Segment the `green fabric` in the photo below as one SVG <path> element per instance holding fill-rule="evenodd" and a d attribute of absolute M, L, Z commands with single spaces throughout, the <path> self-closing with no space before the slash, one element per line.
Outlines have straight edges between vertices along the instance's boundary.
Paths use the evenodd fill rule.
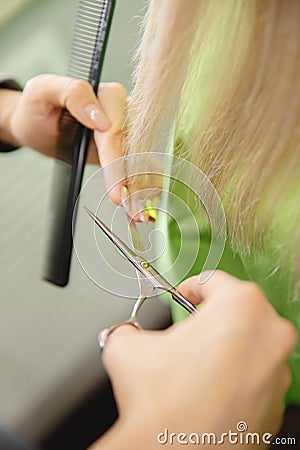
<path fill-rule="evenodd" d="M 266 296 L 281 315 L 294 323 L 298 330 L 300 329 L 300 301 L 290 301 L 292 294 L 292 285 L 289 270 L 274 265 L 274 253 L 270 245 L 265 251 L 256 251 L 246 256 L 233 251 L 229 242 L 226 242 L 224 253 L 217 268 L 241 279 L 254 281 L 262 288 Z M 199 237 L 196 232 L 188 232 L 193 227 L 192 218 L 177 206 L 175 220 L 170 215 L 160 218 L 159 227 L 163 229 L 167 241 L 166 250 L 159 260 L 160 268 L 170 282 L 176 285 L 183 280 L 179 268 L 184 267 L 190 268 L 184 278 L 201 273 L 210 245 L 210 233 L 207 226 L 199 226 L 200 237 L 200 246 L 196 260 L 190 269 L 191 262 L 197 248 L 197 241 Z M 290 360 L 293 381 L 286 398 L 287 404 L 300 404 L 300 350 L 299 345 Z M 189 315 L 183 308 L 172 302 L 173 319 L 176 323 Z M 204 222 L 203 217 L 196 207 L 193 213 L 199 224 Z M 180 264 L 173 264 L 179 260 Z M 181 243 L 184 249 L 182 253 Z M 180 258 L 178 257 L 180 251 Z"/>

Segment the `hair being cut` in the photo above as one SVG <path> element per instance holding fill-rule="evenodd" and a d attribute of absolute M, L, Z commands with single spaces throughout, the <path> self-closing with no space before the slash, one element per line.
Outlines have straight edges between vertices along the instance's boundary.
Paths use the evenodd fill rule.
<path fill-rule="evenodd" d="M 176 152 L 194 163 L 209 177 L 222 198 L 227 216 L 228 232 L 234 249 L 247 253 L 252 247 L 261 248 L 281 230 L 276 250 L 279 263 L 288 254 L 292 256 L 296 282 L 300 277 L 295 271 L 299 265 L 300 249 L 300 235 L 298 227 L 300 216 L 299 202 L 295 201 L 300 195 L 300 0 L 173 0 L 173 10 L 170 6 L 171 21 L 160 15 L 160 5 L 170 0 L 152 0 L 143 27 L 143 37 L 137 55 L 137 66 L 134 79 L 134 87 L 129 108 L 129 123 L 127 143 L 127 153 L 146 152 L 165 152 L 175 126 L 174 148 Z M 186 5 L 186 16 L 172 17 L 172 13 L 180 3 Z"/>

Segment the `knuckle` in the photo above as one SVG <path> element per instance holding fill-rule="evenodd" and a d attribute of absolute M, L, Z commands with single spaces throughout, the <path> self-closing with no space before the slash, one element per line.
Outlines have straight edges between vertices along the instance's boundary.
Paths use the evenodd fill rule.
<path fill-rule="evenodd" d="M 109 82 L 105 83 L 100 83 L 99 87 L 100 93 L 102 89 L 103 90 L 108 90 L 112 92 L 115 95 L 121 98 L 126 98 L 127 96 L 127 92 L 124 86 L 121 84 L 117 82 Z"/>
<path fill-rule="evenodd" d="M 71 78 L 67 88 L 66 93 L 69 96 L 77 96 L 81 95 L 83 91 L 90 90 L 91 88 L 90 84 L 87 81 L 83 80 L 75 79 L 73 78 L 72 80 Z"/>
<path fill-rule="evenodd" d="M 41 91 L 44 89 L 45 85 L 47 85 L 48 81 L 51 76 L 52 75 L 46 74 L 40 74 L 36 76 L 27 81 L 24 87 L 23 92 L 27 94 L 28 92 L 33 97 L 37 97 L 39 96 Z"/>
<path fill-rule="evenodd" d="M 282 340 L 286 347 L 288 351 L 288 353 L 292 352 L 295 347 L 296 347 L 298 340 L 298 336 L 297 331 L 295 327 L 289 320 L 281 318 L 281 324 L 282 328 L 283 340 Z"/>
<path fill-rule="evenodd" d="M 121 197 L 120 188 L 116 186 L 116 187 L 111 188 L 108 193 L 110 200 L 114 203 L 118 205 L 121 201 Z"/>
<path fill-rule="evenodd" d="M 238 288 L 237 293 L 236 302 L 237 312 L 238 310 L 241 318 L 245 319 L 249 326 L 255 325 L 256 326 L 266 320 L 266 314 L 264 310 L 267 301 L 260 287 L 254 283 L 250 282 L 241 282 Z"/>
<path fill-rule="evenodd" d="M 259 286 L 253 282 L 249 281 L 246 281 L 241 283 L 241 292 L 245 298 L 250 299 L 248 300 L 254 301 L 258 299 L 260 299 L 264 296 L 263 292 Z"/>

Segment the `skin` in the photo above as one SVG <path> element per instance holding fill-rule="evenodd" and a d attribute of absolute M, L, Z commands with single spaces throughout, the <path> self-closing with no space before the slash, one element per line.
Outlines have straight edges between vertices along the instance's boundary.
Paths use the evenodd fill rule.
<path fill-rule="evenodd" d="M 62 76 L 47 74 L 43 74 L 33 78 L 26 83 L 23 92 L 18 92 L 0 88 L 0 102 L 1 106 L 0 119 L 0 140 L 18 146 L 28 146 L 47 156 L 54 156 L 58 133 L 59 117 L 63 108 L 68 109 L 72 116 L 85 126 L 95 131 L 95 136 L 99 150 L 99 154 L 93 141 L 89 154 L 89 162 L 94 163 L 108 164 L 112 160 L 120 158 L 123 154 L 120 144 L 120 137 L 127 100 L 126 90 L 120 83 L 107 83 L 99 85 L 98 96 L 95 95 L 90 84 L 84 81 Z M 114 197 L 115 201 L 120 201 L 120 197 Z"/>
<path fill-rule="evenodd" d="M 127 325 L 116 330 L 109 338 L 103 353 L 103 361 L 112 383 L 120 415 L 116 423 L 107 434 L 92 446 L 91 450 L 107 450 L 119 448 L 150 450 L 161 447 L 155 437 L 167 427 L 170 432 L 201 433 L 212 431 L 218 435 L 231 429 L 236 431 L 236 424 L 242 420 L 247 423 L 249 432 L 276 434 L 281 424 L 285 394 L 291 380 L 287 359 L 295 347 L 297 339 L 295 330 L 289 322 L 279 316 L 256 285 L 238 280 L 218 270 L 205 284 L 199 285 L 199 277 L 192 277 L 180 285 L 179 291 L 195 304 L 201 303 L 199 313 L 164 331 L 139 331 Z M 181 449 L 182 445 L 175 442 L 165 448 Z M 222 448 L 231 448 L 227 441 Z"/>

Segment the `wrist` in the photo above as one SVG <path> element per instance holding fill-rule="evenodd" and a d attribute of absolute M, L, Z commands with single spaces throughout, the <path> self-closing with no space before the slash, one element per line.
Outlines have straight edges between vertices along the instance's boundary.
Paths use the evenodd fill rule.
<path fill-rule="evenodd" d="M 21 96 L 21 86 L 17 82 L 10 78 L 4 79 L 0 76 L 0 151 L 4 151 L 4 152 L 13 150 L 17 148 L 21 145 L 13 134 L 11 126 L 11 118 L 16 108 L 18 103 Z"/>
<path fill-rule="evenodd" d="M 159 424 L 154 415 L 149 418 L 145 417 L 142 417 L 142 413 L 135 416 L 131 416 L 118 419 L 112 427 L 98 440 L 88 449 L 91 450 L 113 450 L 123 448 L 133 450 L 152 450 L 162 448 L 157 439 L 157 437 L 161 430 L 161 424 Z"/>

